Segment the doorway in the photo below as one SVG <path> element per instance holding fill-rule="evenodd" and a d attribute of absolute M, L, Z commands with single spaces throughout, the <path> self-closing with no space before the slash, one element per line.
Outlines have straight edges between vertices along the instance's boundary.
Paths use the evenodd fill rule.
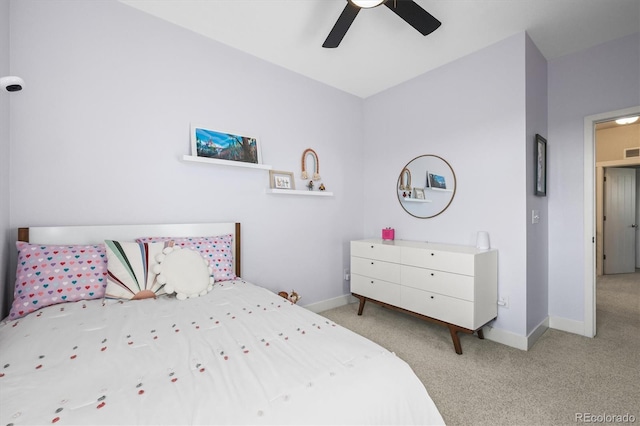
<path fill-rule="evenodd" d="M 603 214 L 603 257 L 596 260 L 602 259 L 602 275 L 635 273 L 636 268 L 636 251 L 637 227 L 636 200 L 638 195 L 636 183 L 637 179 L 637 167 L 604 167 Z"/>
<path fill-rule="evenodd" d="M 638 238 L 636 225 L 640 222 L 638 205 L 640 201 L 640 170 L 640 120 L 632 123 L 619 124 L 614 121 L 599 122 L 595 126 L 596 198 L 596 275 L 627 273 L 634 273 L 636 268 L 640 268 L 640 253 L 637 254 Z"/>
<path fill-rule="evenodd" d="M 596 205 L 595 201 L 596 195 L 595 128 L 598 123 L 614 120 L 623 117 L 634 115 L 640 115 L 640 106 L 589 116 L 584 118 L 584 240 L 584 329 L 583 336 L 594 337 L 596 332 L 596 225 Z"/>

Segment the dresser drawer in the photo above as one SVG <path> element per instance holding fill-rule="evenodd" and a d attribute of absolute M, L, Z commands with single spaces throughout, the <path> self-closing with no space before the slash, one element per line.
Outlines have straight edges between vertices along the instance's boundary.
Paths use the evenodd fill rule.
<path fill-rule="evenodd" d="M 444 271 L 473 276 L 474 270 L 475 257 L 473 254 L 442 251 L 409 247 L 401 247 L 401 262 L 402 264 Z"/>
<path fill-rule="evenodd" d="M 400 292 L 400 285 L 386 281 L 363 276 L 351 273 L 351 292 L 379 301 L 394 305 L 399 307 L 401 301 Z"/>
<path fill-rule="evenodd" d="M 401 285 L 408 286 L 417 289 L 427 291 L 470 301 L 474 301 L 474 277 L 446 272 L 438 270 L 421 268 L 403 265 L 401 268 Z"/>
<path fill-rule="evenodd" d="M 401 289 L 401 306 L 405 309 L 446 322 L 470 329 L 475 329 L 474 318 L 474 304 L 471 302 L 434 293 L 403 286 Z"/>
<path fill-rule="evenodd" d="M 369 259 L 357 257 L 351 257 L 351 272 L 356 274 L 379 279 L 396 283 L 400 283 L 400 265 L 396 263 L 392 263 L 373 259 Z"/>
<path fill-rule="evenodd" d="M 398 263 L 400 262 L 400 248 L 390 244 L 377 243 L 361 241 L 351 241 L 351 256 L 374 259 Z"/>

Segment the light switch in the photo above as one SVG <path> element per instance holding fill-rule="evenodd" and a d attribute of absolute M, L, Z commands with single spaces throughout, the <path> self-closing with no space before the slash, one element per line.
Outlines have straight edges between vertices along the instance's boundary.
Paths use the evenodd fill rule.
<path fill-rule="evenodd" d="M 540 216 L 539 215 L 539 210 L 532 210 L 532 224 L 536 224 L 539 223 Z"/>

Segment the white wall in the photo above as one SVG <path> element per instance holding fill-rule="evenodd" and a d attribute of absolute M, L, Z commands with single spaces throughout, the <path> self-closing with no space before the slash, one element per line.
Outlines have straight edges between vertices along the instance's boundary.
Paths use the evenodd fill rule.
<path fill-rule="evenodd" d="M 12 103 L 10 227 L 36 225 L 205 222 L 210 221 L 240 221 L 243 225 L 243 277 L 273 290 L 299 291 L 303 305 L 348 294 L 348 283 L 343 281 L 343 269 L 348 266 L 348 240 L 362 237 L 362 130 L 362 100 L 215 42 L 114 1 L 12 1 L 11 32 L 11 68 L 28 82 L 28 87 Z M 237 130 L 260 137 L 264 163 L 299 175 L 303 150 L 312 146 L 319 156 L 323 181 L 335 198 L 267 195 L 268 171 L 182 162 L 181 155 L 190 153 L 189 126 L 191 121 L 222 130 Z"/>
<path fill-rule="evenodd" d="M 501 308 L 494 328 L 525 337 L 545 314 L 544 256 L 548 256 L 549 314 L 575 321 L 583 320 L 583 116 L 640 104 L 639 34 L 551 61 L 544 76 L 543 60 L 524 32 L 363 101 L 110 0 L 86 2 L 21 0 L 12 2 L 9 21 L 7 0 L 0 0 L 0 23 L 10 23 L 11 72 L 26 78 L 28 88 L 11 99 L 11 128 L 1 126 L 2 159 L 10 165 L 10 187 L 4 178 L 0 195 L 5 201 L 0 218 L 5 230 L 27 225 L 212 221 L 243 221 L 244 277 L 274 290 L 298 290 L 307 304 L 348 294 L 348 283 L 342 280 L 342 270 L 348 266 L 348 240 L 379 235 L 381 227 L 395 226 L 397 238 L 473 244 L 478 230 L 489 231 L 492 246 L 499 249 L 499 294 L 509 297 L 510 309 Z M 193 121 L 225 130 L 242 130 L 261 138 L 265 163 L 299 174 L 302 150 L 312 146 L 320 157 L 325 186 L 336 194 L 334 198 L 278 197 L 265 194 L 268 172 L 180 162 L 179 158 L 189 151 L 189 123 Z M 398 173 L 409 160 L 420 154 L 438 154 L 451 163 L 458 180 L 456 196 L 446 213 L 429 220 L 413 219 L 400 207 L 394 191 Z M 543 199 L 531 197 L 532 135 L 546 128 L 549 142 L 548 196 Z M 548 209 L 539 227 L 529 226 L 531 208 Z M 544 96 L 539 92 L 548 78 L 548 124 L 544 116 Z M 7 104 L 0 96 L 0 120 L 8 120 Z M 549 253 L 545 253 L 545 225 L 548 229 Z M 10 245 L 3 235 L 0 250 Z M 3 56 L 0 67 L 9 67 Z"/>
<path fill-rule="evenodd" d="M 396 228 L 396 238 L 475 245 L 477 231 L 489 231 L 492 247 L 499 248 L 499 295 L 510 297 L 510 309 L 500 309 L 493 326 L 523 336 L 526 332 L 526 217 L 526 161 L 525 92 L 525 51 L 526 35 L 521 33 L 365 100 L 364 233 L 369 236 L 380 236 L 381 228 L 389 226 Z M 395 188 L 398 176 L 407 162 L 421 154 L 439 155 L 450 163 L 456 174 L 457 188 L 454 200 L 444 213 L 431 219 L 417 219 L 406 213 L 398 202 Z"/>
<path fill-rule="evenodd" d="M 9 155 L 10 151 L 9 144 L 9 125 L 10 121 L 9 104 L 9 93 L 3 90 L 0 94 L 0 201 L 0 234 L 0 281 L 4 281 L 8 274 L 8 254 L 11 249 L 9 226 Z M 0 0 L 0 77 L 10 74 L 9 59 L 9 49 L 10 7 L 9 0 Z M 6 311 L 5 307 L 12 295 L 12 288 L 0 286 L 0 314 Z"/>
<path fill-rule="evenodd" d="M 537 160 L 534 152 L 536 133 L 547 139 L 547 106 L 548 102 L 547 91 L 547 61 L 528 36 L 526 42 L 526 115 L 527 119 L 526 134 L 526 193 L 527 207 L 524 213 L 527 232 L 527 292 L 526 335 L 530 334 L 548 318 L 548 230 L 549 218 L 547 197 L 534 196 L 535 176 L 534 168 Z M 539 220 L 537 224 L 532 223 L 532 210 L 539 212 Z M 553 144 L 547 143 L 547 155 L 553 152 Z M 544 330 L 543 326 L 540 331 Z"/>
<path fill-rule="evenodd" d="M 548 164 L 549 242 L 549 315 L 579 323 L 584 322 L 584 197 L 584 117 L 640 105 L 640 32 L 592 48 L 549 61 L 548 67 L 549 129 L 549 143 L 551 147 Z"/>

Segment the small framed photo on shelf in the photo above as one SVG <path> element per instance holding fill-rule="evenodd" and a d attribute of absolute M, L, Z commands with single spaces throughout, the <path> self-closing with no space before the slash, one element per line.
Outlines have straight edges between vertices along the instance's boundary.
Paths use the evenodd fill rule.
<path fill-rule="evenodd" d="M 425 200 L 425 194 L 424 189 L 420 188 L 413 188 L 414 197 L 417 199 Z"/>
<path fill-rule="evenodd" d="M 429 187 L 436 189 L 447 189 L 445 177 L 440 175 L 429 173 L 429 177 L 428 181 L 429 183 Z"/>
<path fill-rule="evenodd" d="M 282 189 L 291 190 L 295 189 L 295 184 L 294 177 L 292 172 L 280 171 L 269 170 L 270 180 L 270 187 L 276 189 Z"/>

